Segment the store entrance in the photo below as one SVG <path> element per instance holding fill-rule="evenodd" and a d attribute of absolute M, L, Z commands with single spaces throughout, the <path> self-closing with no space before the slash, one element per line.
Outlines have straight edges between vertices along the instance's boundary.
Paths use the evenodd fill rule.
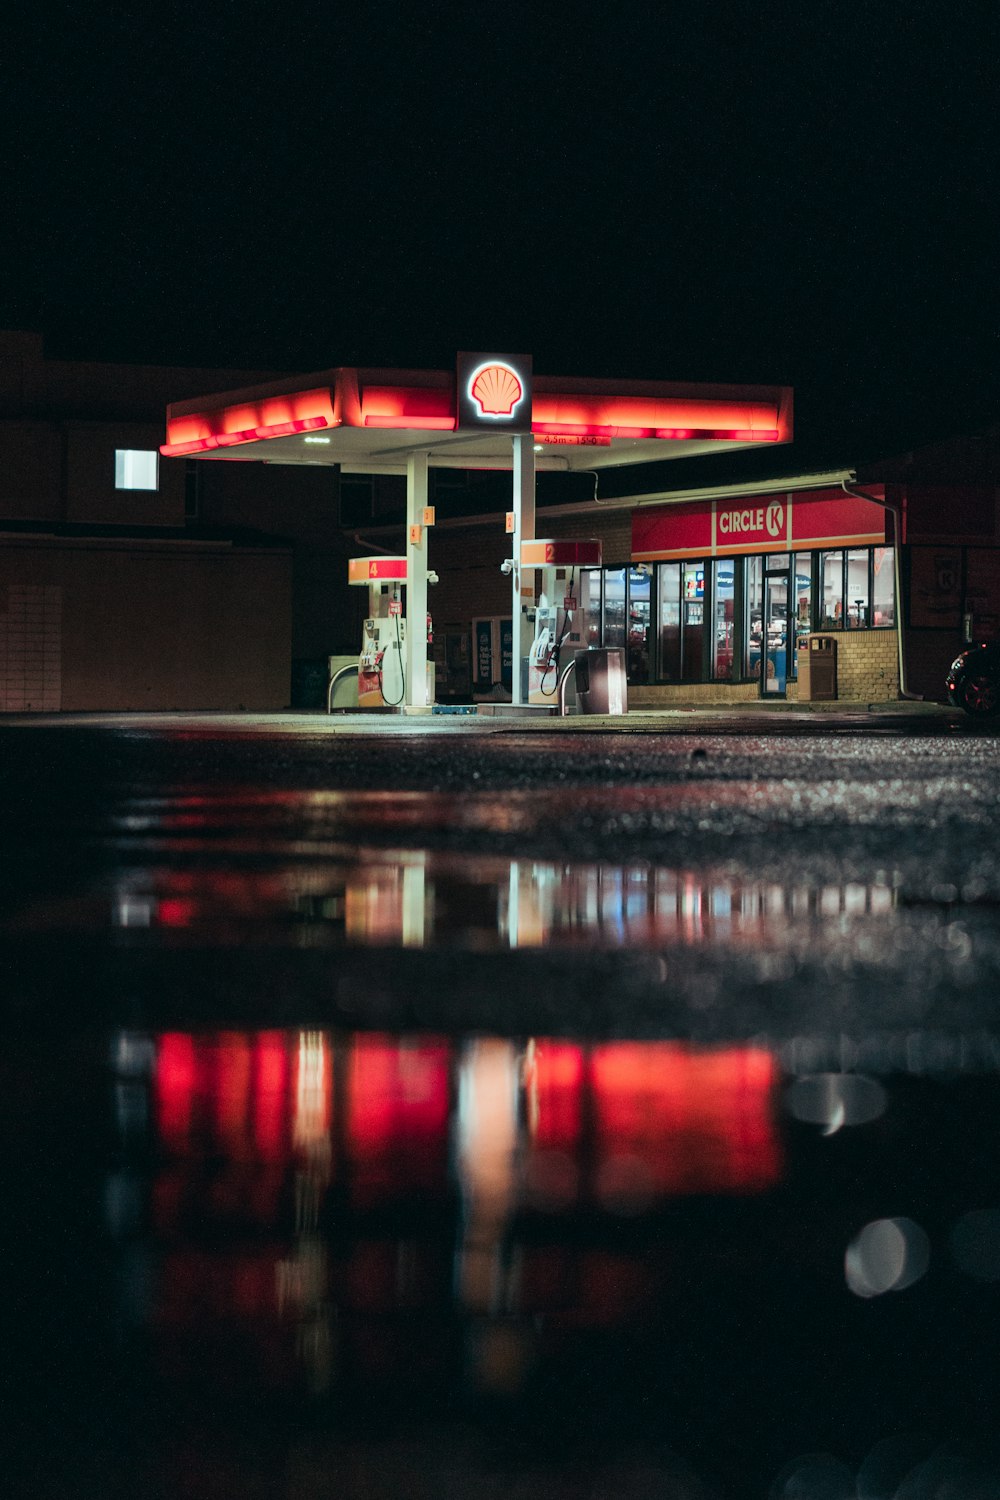
<path fill-rule="evenodd" d="M 784 695 L 786 691 L 788 668 L 789 632 L 788 610 L 789 588 L 789 569 L 787 563 L 779 570 L 765 571 L 764 582 L 762 648 L 762 668 L 760 676 L 761 696 Z"/>

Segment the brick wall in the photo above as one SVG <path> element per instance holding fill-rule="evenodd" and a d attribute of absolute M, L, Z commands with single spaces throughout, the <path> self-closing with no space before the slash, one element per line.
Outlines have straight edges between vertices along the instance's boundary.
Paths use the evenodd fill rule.
<path fill-rule="evenodd" d="M 837 700 L 852 702 L 885 702 L 895 700 L 899 694 L 898 647 L 896 630 L 880 629 L 836 632 L 837 654 Z M 787 694 L 790 701 L 797 696 L 797 683 L 789 683 Z"/>
<path fill-rule="evenodd" d="M 758 682 L 753 681 L 744 683 L 729 683 L 725 682 L 628 685 L 628 703 L 630 709 L 652 709 L 668 707 L 672 704 L 724 705 L 739 702 L 756 701 L 760 696 Z"/>
<path fill-rule="evenodd" d="M 62 688 L 61 629 L 63 590 L 59 585 L 12 584 L 5 590 L 0 589 L 0 712 L 39 711 L 57 711 L 61 708 Z"/>

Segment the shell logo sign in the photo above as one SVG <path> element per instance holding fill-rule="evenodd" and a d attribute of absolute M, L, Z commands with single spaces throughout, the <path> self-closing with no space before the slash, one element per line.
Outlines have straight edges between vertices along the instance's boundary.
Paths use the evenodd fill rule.
<path fill-rule="evenodd" d="M 505 417 L 510 416 L 516 404 L 523 398 L 523 387 L 515 372 L 505 364 L 496 363 L 487 365 L 477 372 L 470 382 L 469 393 L 473 400 L 477 402 L 484 416 Z"/>
<path fill-rule="evenodd" d="M 456 390 L 458 427 L 502 428 L 512 432 L 530 431 L 532 406 L 531 383 L 531 360 L 529 356 L 488 355 L 480 353 L 458 355 Z"/>

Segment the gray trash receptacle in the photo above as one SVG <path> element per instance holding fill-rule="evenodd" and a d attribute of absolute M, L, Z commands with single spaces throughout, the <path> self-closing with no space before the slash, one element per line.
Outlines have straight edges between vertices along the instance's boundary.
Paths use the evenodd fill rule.
<path fill-rule="evenodd" d="M 801 701 L 828 701 L 837 699 L 837 636 L 816 633 L 811 635 L 797 647 L 798 677 L 798 696 Z"/>
<path fill-rule="evenodd" d="M 627 713 L 627 684 L 623 648 L 592 648 L 576 652 L 574 658 L 576 695 L 579 711 L 584 714 L 621 715 Z"/>

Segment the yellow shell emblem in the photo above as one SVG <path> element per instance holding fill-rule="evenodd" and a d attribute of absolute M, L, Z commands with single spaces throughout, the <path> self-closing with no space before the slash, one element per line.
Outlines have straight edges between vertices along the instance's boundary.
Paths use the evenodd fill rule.
<path fill-rule="evenodd" d="M 509 416 L 523 394 L 522 384 L 514 372 L 507 365 L 493 364 L 485 367 L 476 374 L 471 387 L 471 396 L 478 403 L 483 414 L 493 416 Z"/>

